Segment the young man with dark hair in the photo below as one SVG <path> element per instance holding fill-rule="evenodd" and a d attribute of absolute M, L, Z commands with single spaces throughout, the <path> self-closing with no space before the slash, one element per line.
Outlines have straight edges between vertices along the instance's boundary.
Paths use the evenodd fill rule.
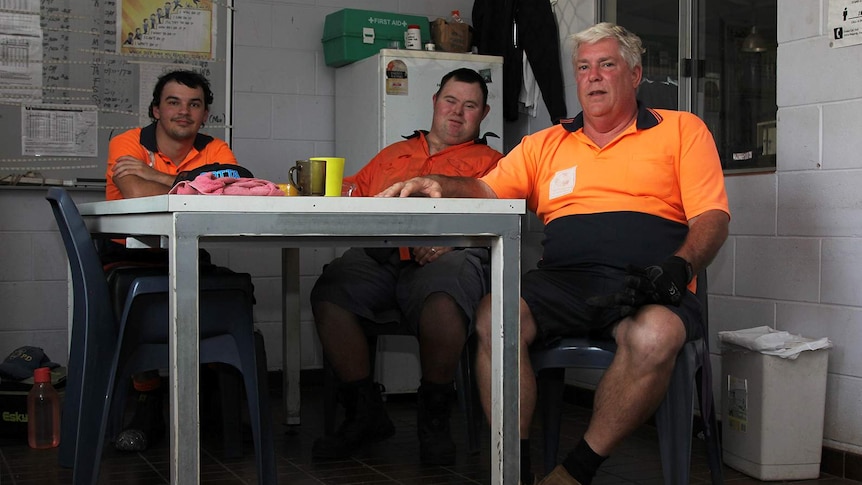
<path fill-rule="evenodd" d="M 113 138 L 109 143 L 106 177 L 106 200 L 113 200 L 167 194 L 179 173 L 214 163 L 236 165 L 236 159 L 225 141 L 198 132 L 206 121 L 213 98 L 209 82 L 204 76 L 192 71 L 179 70 L 166 73 L 159 78 L 154 88 L 148 113 L 153 122 L 148 126 L 129 130 Z M 163 412 L 161 382 L 157 370 L 134 375 L 133 383 L 138 395 L 133 421 L 114 439 L 115 448 L 124 451 L 143 451 L 165 434 L 165 422 Z M 111 243 L 100 252 L 104 264 L 128 261 L 167 264 L 167 253 L 163 251 L 129 250 L 116 243 Z"/>

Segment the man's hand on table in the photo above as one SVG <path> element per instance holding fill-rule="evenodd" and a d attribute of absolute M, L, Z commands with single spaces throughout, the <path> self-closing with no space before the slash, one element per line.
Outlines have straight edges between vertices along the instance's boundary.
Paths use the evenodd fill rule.
<path fill-rule="evenodd" d="M 438 181 L 428 177 L 416 177 L 403 182 L 397 182 L 374 197 L 408 197 L 414 195 L 423 195 L 429 197 L 437 198 L 442 197 L 442 187 Z"/>
<path fill-rule="evenodd" d="M 435 198 L 442 198 L 442 185 L 436 180 L 429 177 L 416 177 L 405 181 L 395 183 L 375 196 L 376 197 L 397 197 L 424 196 Z M 420 265 L 424 265 L 434 261 L 442 255 L 455 249 L 450 247 L 414 247 L 412 251 L 413 260 Z"/>

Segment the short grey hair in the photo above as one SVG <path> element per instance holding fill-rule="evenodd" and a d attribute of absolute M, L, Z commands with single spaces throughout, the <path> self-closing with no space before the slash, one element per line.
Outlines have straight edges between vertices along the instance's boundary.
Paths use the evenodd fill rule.
<path fill-rule="evenodd" d="M 593 44 L 602 40 L 610 38 L 617 40 L 620 47 L 620 55 L 630 68 L 642 66 L 641 57 L 644 52 L 642 41 L 638 36 L 625 28 L 616 24 L 608 22 L 602 22 L 570 36 L 572 44 L 572 61 L 576 60 L 578 49 L 582 44 Z"/>

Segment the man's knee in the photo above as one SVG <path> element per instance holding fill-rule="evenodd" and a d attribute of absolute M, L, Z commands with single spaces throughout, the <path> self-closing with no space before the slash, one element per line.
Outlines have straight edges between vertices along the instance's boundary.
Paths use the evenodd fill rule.
<path fill-rule="evenodd" d="M 478 345 L 485 346 L 490 350 L 491 340 L 491 297 L 489 293 L 480 303 L 476 315 L 476 330 Z M 521 298 L 520 303 L 520 319 L 521 345 L 525 348 L 532 344 L 536 337 L 537 333 L 537 328 L 531 312 L 525 301 Z"/>
<path fill-rule="evenodd" d="M 629 352 L 640 362 L 647 364 L 651 362 L 659 363 L 673 359 L 685 343 L 686 335 L 685 326 L 678 316 L 663 306 L 651 305 L 641 309 L 633 318 L 627 318 L 620 322 L 615 333 L 619 351 Z"/>
<path fill-rule="evenodd" d="M 319 328 L 325 326 L 335 326 L 347 323 L 356 323 L 356 316 L 347 310 L 336 304 L 328 301 L 312 301 L 311 306 L 314 317 L 315 325 Z"/>
<path fill-rule="evenodd" d="M 447 293 L 440 291 L 428 294 L 423 303 L 423 313 L 428 313 L 441 316 L 450 315 L 454 313 L 463 314 L 463 311 L 453 297 Z"/>

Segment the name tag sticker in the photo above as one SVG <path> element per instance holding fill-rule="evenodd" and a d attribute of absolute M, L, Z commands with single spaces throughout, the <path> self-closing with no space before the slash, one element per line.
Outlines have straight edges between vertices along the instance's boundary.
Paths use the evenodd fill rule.
<path fill-rule="evenodd" d="M 556 173 L 550 183 L 549 190 L 549 200 L 552 199 L 569 194 L 573 191 L 576 179 L 576 167 L 572 167 L 572 168 L 560 171 Z"/>

